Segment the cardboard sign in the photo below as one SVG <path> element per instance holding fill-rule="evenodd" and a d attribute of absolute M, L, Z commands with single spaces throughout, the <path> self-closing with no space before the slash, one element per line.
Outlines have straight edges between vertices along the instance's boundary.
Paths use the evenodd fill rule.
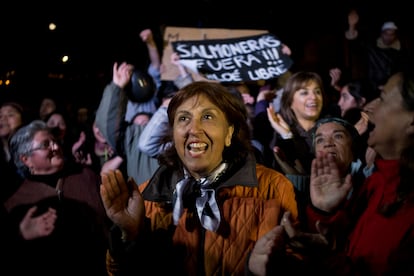
<path fill-rule="evenodd" d="M 290 68 L 293 63 L 289 56 L 282 53 L 282 43 L 278 38 L 271 34 L 259 35 L 229 39 L 213 40 L 206 40 L 178 41 L 172 42 L 173 49 L 180 57 L 180 62 L 186 67 L 210 80 L 224 83 L 228 83 L 265 80 L 275 78 L 285 73 Z"/>
<path fill-rule="evenodd" d="M 205 28 L 195 28 L 175 27 L 167 26 L 164 31 L 164 46 L 162 60 L 162 69 L 161 80 L 174 80 L 180 75 L 175 65 L 171 64 L 170 59 L 173 52 L 172 42 L 190 40 L 224 39 L 235 38 L 264 34 L 269 32 L 265 30 L 251 30 L 229 29 Z M 196 80 L 202 79 L 201 75 L 194 73 L 192 77 Z"/>

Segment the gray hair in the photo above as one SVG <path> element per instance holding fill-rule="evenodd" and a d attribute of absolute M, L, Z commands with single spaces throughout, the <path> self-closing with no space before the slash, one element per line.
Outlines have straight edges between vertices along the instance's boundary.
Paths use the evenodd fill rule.
<path fill-rule="evenodd" d="M 33 140 L 35 135 L 40 131 L 49 131 L 49 129 L 44 121 L 40 120 L 34 120 L 28 124 L 19 128 L 16 132 L 11 138 L 9 143 L 10 151 L 12 157 L 17 170 L 21 172 L 25 175 L 29 172 L 29 168 L 22 162 L 21 157 L 23 156 L 27 156 L 32 154 Z"/>

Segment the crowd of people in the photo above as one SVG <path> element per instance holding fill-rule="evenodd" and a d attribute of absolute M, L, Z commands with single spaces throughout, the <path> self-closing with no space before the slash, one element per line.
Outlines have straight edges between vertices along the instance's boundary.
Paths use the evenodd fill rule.
<path fill-rule="evenodd" d="M 71 115 L 51 97 L 42 98 L 37 119 L 28 120 L 23 107 L 17 102 L 8 101 L 0 104 L 0 155 L 2 242 L 7 253 L 2 260 L 10 275 L 33 273 L 41 275 L 137 275 L 141 273 L 185 275 L 261 275 L 311 273 L 326 275 L 412 275 L 414 271 L 411 261 L 414 257 L 414 69 L 411 63 L 410 48 L 403 48 L 395 22 L 384 22 L 375 42 L 366 41 L 358 29 L 359 15 L 355 9 L 348 14 L 349 29 L 345 30 L 343 36 L 347 50 L 338 66 L 321 73 L 296 66 L 279 78 L 253 83 L 226 83 L 194 78 L 191 71 L 181 63 L 179 55 L 172 53 L 170 60 L 180 74 L 175 80 L 162 80 L 161 55 L 150 29 L 141 30 L 140 37 L 147 48 L 150 61 L 146 71 L 126 62 L 113 61 L 111 81 L 105 86 L 94 113 L 81 108 Z M 288 46 L 283 44 L 282 54 L 292 55 Z"/>

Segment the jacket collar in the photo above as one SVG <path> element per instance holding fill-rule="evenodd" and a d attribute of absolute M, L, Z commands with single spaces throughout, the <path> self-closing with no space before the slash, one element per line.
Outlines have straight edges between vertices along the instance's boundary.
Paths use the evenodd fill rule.
<path fill-rule="evenodd" d="M 173 194 L 176 184 L 184 177 L 182 170 L 173 170 L 165 166 L 160 166 L 154 174 L 149 183 L 142 192 L 143 198 L 146 200 L 158 202 L 172 203 L 173 199 Z M 242 167 L 237 167 L 231 166 L 228 171 L 229 175 L 224 175 L 223 180 L 219 180 L 216 189 L 217 190 L 224 187 L 230 187 L 238 185 L 249 187 L 258 187 L 258 182 L 256 174 L 256 163 L 254 155 L 249 155 L 241 166 Z"/>

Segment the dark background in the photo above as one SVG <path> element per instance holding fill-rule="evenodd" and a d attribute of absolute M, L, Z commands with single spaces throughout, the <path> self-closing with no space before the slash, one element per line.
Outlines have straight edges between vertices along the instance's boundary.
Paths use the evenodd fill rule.
<path fill-rule="evenodd" d="M 304 68 L 319 70 L 335 65 L 334 58 L 338 41 L 342 40 L 347 21 L 347 14 L 350 7 L 356 7 L 360 13 L 360 23 L 366 28 L 371 29 L 373 37 L 378 35 L 381 24 L 386 20 L 394 20 L 402 33 L 411 38 L 414 25 L 414 15 L 408 5 L 408 1 L 395 0 L 384 4 L 370 1 L 283 1 L 255 0 L 243 5 L 242 1 L 222 0 L 185 0 L 162 3 L 158 1 L 138 1 L 126 3 L 119 1 L 104 3 L 57 1 L 51 4 L 23 3 L 4 4 L 1 10 L 0 22 L 1 26 L 0 79 L 12 78 L 12 85 L 0 87 L 0 101 L 17 99 L 36 109 L 41 97 L 52 94 L 64 101 L 89 104 L 93 109 L 99 101 L 103 88 L 112 79 L 112 62 L 125 60 L 145 69 L 148 64 L 148 58 L 145 46 L 140 39 L 139 32 L 146 28 L 151 28 L 160 47 L 162 46 L 162 26 L 244 29 L 264 29 L 274 34 L 292 49 L 295 64 Z M 68 54 L 71 59 L 67 64 L 60 63 L 59 58 L 64 54 Z M 47 29 L 50 22 L 57 23 L 57 30 L 52 32 Z"/>

